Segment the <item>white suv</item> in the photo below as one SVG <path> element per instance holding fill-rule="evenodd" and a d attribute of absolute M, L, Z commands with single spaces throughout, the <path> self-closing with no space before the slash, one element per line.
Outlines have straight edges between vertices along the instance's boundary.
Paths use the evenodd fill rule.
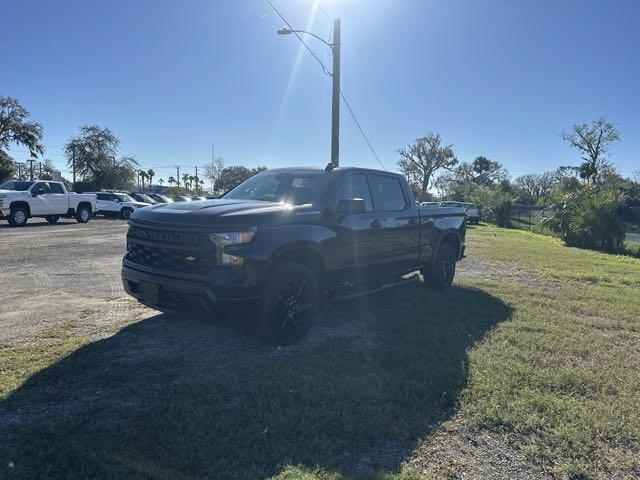
<path fill-rule="evenodd" d="M 135 200 L 127 194 L 115 192 L 95 192 L 96 198 L 96 213 L 105 215 L 120 216 L 121 218 L 128 219 L 135 210 L 151 205 L 149 203 L 139 202 Z"/>

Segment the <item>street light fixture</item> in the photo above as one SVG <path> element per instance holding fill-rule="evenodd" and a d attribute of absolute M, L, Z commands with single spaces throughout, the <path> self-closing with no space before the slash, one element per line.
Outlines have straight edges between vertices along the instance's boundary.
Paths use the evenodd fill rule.
<path fill-rule="evenodd" d="M 331 48 L 333 60 L 333 69 L 331 74 L 333 82 L 332 89 L 332 121 L 331 144 L 331 162 L 334 167 L 339 167 L 339 127 L 340 115 L 339 111 L 340 107 L 340 55 L 341 27 L 340 18 L 334 19 L 333 38 L 333 43 L 329 43 L 314 33 L 302 30 L 296 30 L 285 27 L 277 31 L 277 35 L 289 35 L 293 33 L 297 35 L 301 33 L 309 35 L 319 40 L 326 45 Z"/>

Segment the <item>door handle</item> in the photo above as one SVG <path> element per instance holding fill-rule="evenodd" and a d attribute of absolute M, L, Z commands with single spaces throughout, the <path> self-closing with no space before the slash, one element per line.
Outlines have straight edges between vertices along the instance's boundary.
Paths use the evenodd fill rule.
<path fill-rule="evenodd" d="M 370 222 L 370 226 L 375 229 L 381 229 L 383 226 L 382 221 L 379 219 L 375 219 Z"/>

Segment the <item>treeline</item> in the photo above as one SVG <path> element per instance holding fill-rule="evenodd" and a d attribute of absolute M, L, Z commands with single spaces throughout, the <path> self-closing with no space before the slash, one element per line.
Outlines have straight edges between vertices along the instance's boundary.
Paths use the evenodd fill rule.
<path fill-rule="evenodd" d="M 510 215 L 514 204 L 548 206 L 551 213 L 544 223 L 569 245 L 608 251 L 624 251 L 625 221 L 634 221 L 631 207 L 640 206 L 640 171 L 632 178 L 625 178 L 617 172 L 610 156 L 610 146 L 621 138 L 614 124 L 601 118 L 590 123 L 574 125 L 570 131 L 562 133 L 563 141 L 580 153 L 581 161 L 577 166 L 562 166 L 553 171 L 523 175 L 512 180 L 507 170 L 497 161 L 481 156 L 470 162 L 459 162 L 454 153 L 452 145 L 444 145 L 439 134 L 429 133 L 412 144 L 399 150 L 398 167 L 408 179 L 419 201 L 452 200 L 477 203 L 482 206 L 484 218 L 503 227 L 511 227 Z"/>

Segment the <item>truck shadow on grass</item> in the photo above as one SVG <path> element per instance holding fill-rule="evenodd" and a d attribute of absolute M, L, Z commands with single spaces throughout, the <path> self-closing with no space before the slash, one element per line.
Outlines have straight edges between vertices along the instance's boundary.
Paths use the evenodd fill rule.
<path fill-rule="evenodd" d="M 111 337 L 85 345 L 29 379 L 0 404 L 0 476 L 4 478 L 262 478 L 275 474 L 286 465 L 316 466 L 352 477 L 370 477 L 374 472 L 397 470 L 410 450 L 436 426 L 452 416 L 468 377 L 467 350 L 497 324 L 509 318 L 512 311 L 498 299 L 481 290 L 457 286 L 445 292 L 426 291 L 420 283 L 362 299 L 328 307 L 308 341 L 286 348 L 267 347 L 242 333 L 190 320 L 157 315 L 128 326 Z"/>

